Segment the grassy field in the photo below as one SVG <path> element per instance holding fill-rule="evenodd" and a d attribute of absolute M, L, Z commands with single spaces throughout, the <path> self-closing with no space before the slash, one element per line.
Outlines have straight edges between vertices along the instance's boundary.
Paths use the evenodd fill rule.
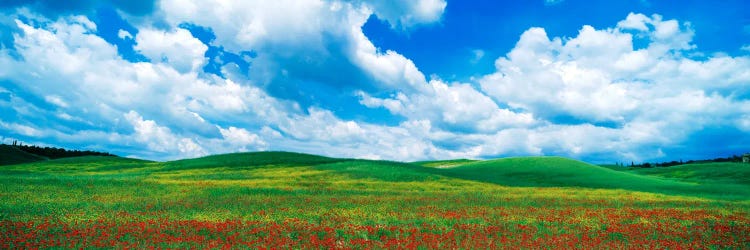
<path fill-rule="evenodd" d="M 462 160 L 407 163 L 343 159 L 283 152 L 263 152 L 220 155 L 169 162 L 156 162 L 114 157 L 81 157 L 39 161 L 23 164 L 0 166 L 0 248 L 213 248 L 236 247 L 323 248 L 638 248 L 750 248 L 750 164 L 697 164 L 655 169 L 606 168 L 560 157 L 522 157 L 482 161 Z"/>

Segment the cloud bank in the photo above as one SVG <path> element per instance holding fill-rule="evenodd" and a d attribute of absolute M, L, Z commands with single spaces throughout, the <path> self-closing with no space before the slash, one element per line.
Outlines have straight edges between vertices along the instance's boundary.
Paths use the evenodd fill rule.
<path fill-rule="evenodd" d="M 97 34 L 102 28 L 88 16 L 72 14 L 48 15 L 31 5 L 12 6 L 0 22 L 12 35 L 12 42 L 0 50 L 0 129 L 4 136 L 44 144 L 96 147 L 123 155 L 163 160 L 239 151 L 286 150 L 334 156 L 400 160 L 460 158 L 483 158 L 513 155 L 563 155 L 591 161 L 636 161 L 674 157 L 697 157 L 741 149 L 750 143 L 750 57 L 721 54 L 704 55 L 693 42 L 694 31 L 689 22 L 633 13 L 601 30 L 586 24 L 569 37 L 549 37 L 543 27 L 530 27 L 520 36 L 513 50 L 495 60 L 495 72 L 464 82 L 447 82 L 435 76 L 426 77 L 413 61 L 396 51 L 378 49 L 361 29 L 371 16 L 386 21 L 395 30 L 405 32 L 440 23 L 447 2 L 436 0 L 411 1 L 407 4 L 378 1 L 160 1 L 153 4 L 153 9 L 144 15 L 121 14 L 136 32 L 114 27 L 115 38 L 135 43 L 116 43 Z M 122 54 L 121 46 L 127 46 L 143 60 L 136 60 Z"/>

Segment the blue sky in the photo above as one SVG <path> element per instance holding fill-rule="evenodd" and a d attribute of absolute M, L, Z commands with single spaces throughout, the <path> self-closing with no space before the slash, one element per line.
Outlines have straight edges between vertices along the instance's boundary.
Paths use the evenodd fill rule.
<path fill-rule="evenodd" d="M 399 160 L 496 157 L 526 155 L 560 155 L 593 162 L 655 161 L 723 157 L 750 151 L 750 15 L 747 1 L 573 1 L 454 1 L 432 0 L 406 1 L 120 1 L 92 0 L 63 5 L 54 0 L 0 2 L 0 139 L 71 148 L 106 151 L 125 156 L 164 160 L 240 151 L 285 150 L 333 156 Z"/>

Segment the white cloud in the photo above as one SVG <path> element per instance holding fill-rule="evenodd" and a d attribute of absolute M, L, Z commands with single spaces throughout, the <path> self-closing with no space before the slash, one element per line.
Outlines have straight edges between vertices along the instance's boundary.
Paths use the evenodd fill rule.
<path fill-rule="evenodd" d="M 146 144 L 149 150 L 166 153 L 179 152 L 178 156 L 196 157 L 205 155 L 206 151 L 202 147 L 197 144 L 190 138 L 184 138 L 174 134 L 172 132 L 169 128 L 158 125 L 154 120 L 144 120 L 136 111 L 130 111 L 123 116 L 133 127 L 134 132 L 133 136 L 135 141 Z"/>
<path fill-rule="evenodd" d="M 377 0 L 373 1 L 367 1 L 366 4 L 372 7 L 376 16 L 380 19 L 385 20 L 394 28 L 408 29 L 419 25 L 433 23 L 440 20 L 447 5 L 447 2 L 443 0 L 430 0 L 408 1 L 382 1 Z"/>
<path fill-rule="evenodd" d="M 217 38 L 212 42 L 232 52 L 251 50 L 257 52 L 257 57 L 253 59 L 254 67 L 250 67 L 252 79 L 261 84 L 277 84 L 297 80 L 305 82 L 313 81 L 336 86 L 342 77 L 331 77 L 328 71 L 332 68 L 344 70 L 351 82 L 338 84 L 369 85 L 373 82 L 381 88 L 423 88 L 426 82 L 425 77 L 410 60 L 393 51 L 379 51 L 362 32 L 361 28 L 370 16 L 374 14 L 386 19 L 396 26 L 407 28 L 439 21 L 446 3 L 441 0 L 429 0 L 398 2 L 370 1 L 319 1 L 315 0 L 259 2 L 251 1 L 223 1 L 215 3 L 210 1 L 176 1 L 168 0 L 160 2 L 161 10 L 167 21 L 174 26 L 186 22 L 211 28 Z M 297 63 L 306 63 L 304 68 L 299 68 Z M 371 79 L 356 79 L 364 76 Z M 357 66 L 362 72 L 357 72 Z"/>
<path fill-rule="evenodd" d="M 272 148 L 351 157 L 376 154 L 384 158 L 404 160 L 455 154 L 438 149 L 427 140 L 409 137 L 409 132 L 402 128 L 371 125 L 359 122 L 342 120 L 329 111 L 314 108 L 302 113 L 295 104 L 279 101 L 239 77 L 228 73 L 226 79 L 212 75 L 198 75 L 185 69 L 195 69 L 192 63 L 204 49 L 185 31 L 177 28 L 169 32 L 143 27 L 138 34 L 138 49 L 153 59 L 160 55 L 169 58 L 169 63 L 128 62 L 119 58 L 114 47 L 93 34 L 80 20 L 60 20 L 51 24 L 57 28 L 50 31 L 42 27 L 34 27 L 18 20 L 18 26 L 24 29 L 24 33 L 16 37 L 18 53 L 26 59 L 17 61 L 5 56 L 1 58 L 8 67 L 0 73 L 21 84 L 33 78 L 38 83 L 34 85 L 20 85 L 33 94 L 47 96 L 49 102 L 59 104 L 65 99 L 72 117 L 83 115 L 94 125 L 106 131 L 113 127 L 123 127 L 133 132 L 111 133 L 96 131 L 75 134 L 79 136 L 88 136 L 117 145 L 143 146 L 149 150 L 138 154 L 159 159 L 171 159 L 197 156 L 209 153 Z M 28 135 L 53 137 L 63 141 L 81 140 L 57 130 L 42 132 L 38 130 L 18 129 Z M 153 43 L 161 40 L 178 47 L 186 44 L 185 54 Z M 216 125 L 224 122 L 242 124 L 246 127 Z M 411 63 L 394 53 L 392 57 Z M 424 77 L 414 68 L 419 77 Z"/>
<path fill-rule="evenodd" d="M 353 34 L 357 39 L 357 49 L 353 53 L 354 63 L 380 83 L 391 89 L 396 89 L 409 92 L 418 91 L 429 91 L 425 77 L 417 68 L 412 61 L 393 51 L 387 51 L 383 53 L 378 52 L 374 45 L 368 40 L 360 30 L 354 30 Z"/>
<path fill-rule="evenodd" d="M 44 134 L 39 130 L 30 126 L 25 125 L 16 123 L 8 123 L 1 121 L 0 122 L 0 127 L 4 128 L 6 130 L 12 131 L 19 134 L 26 136 L 34 137 L 41 136 Z"/>
<path fill-rule="evenodd" d="M 252 133 L 245 129 L 231 126 L 225 129 L 218 127 L 223 138 L 225 142 L 229 143 L 233 147 L 235 147 L 234 151 L 244 151 L 261 149 L 267 144 L 256 134 Z"/>
<path fill-rule="evenodd" d="M 90 126 L 100 126 L 107 131 L 111 127 L 134 126 L 139 133 L 133 134 L 136 143 L 143 143 L 151 150 L 165 153 L 156 157 L 171 159 L 184 156 L 193 156 L 205 153 L 198 143 L 210 143 L 209 138 L 199 139 L 212 134 L 220 135 L 220 131 L 211 123 L 229 120 L 246 120 L 278 119 L 279 108 L 285 105 L 278 103 L 257 88 L 239 85 L 230 80 L 210 76 L 203 78 L 191 72 L 181 73 L 168 64 L 132 63 L 123 60 L 117 56 L 115 48 L 89 32 L 80 19 L 65 19 L 51 24 L 55 29 L 36 28 L 20 21 L 16 23 L 25 33 L 16 36 L 17 51 L 25 60 L 15 60 L 5 54 L 0 61 L 5 65 L 0 74 L 17 83 L 23 90 L 43 97 L 48 102 L 65 109 L 67 113 L 50 114 L 46 117 L 56 115 L 66 120 L 74 120 Z M 12 107 L 25 116 L 43 118 L 46 111 L 30 104 L 19 105 Z M 146 114 L 158 120 L 141 120 L 140 114 Z M 43 135 L 64 138 L 61 134 L 54 131 Z M 126 114 L 127 125 L 117 122 Z M 118 144 L 127 144 L 130 140 L 124 138 Z M 242 112 L 243 119 L 232 117 Z M 15 99 L 16 104 L 26 103 Z M 32 80 L 35 84 L 23 84 Z M 78 116 L 87 117 L 84 122 Z M 150 136 L 156 142 L 148 142 Z M 42 136 L 41 132 L 32 134 Z M 207 116 L 211 121 L 202 118 Z"/>
<path fill-rule="evenodd" d="M 644 106 L 654 99 L 673 96 L 693 84 L 692 88 L 717 88 L 723 85 L 734 85 L 749 79 L 739 66 L 748 64 L 747 58 L 712 58 L 706 61 L 695 61 L 668 52 L 691 49 L 683 43 L 672 43 L 664 51 L 663 44 L 658 41 L 671 39 L 653 34 L 655 41 L 647 49 L 633 50 L 632 35 L 615 29 L 597 30 L 589 26 L 584 26 L 577 36 L 566 40 L 559 38 L 549 39 L 543 29 L 533 28 L 524 32 L 516 46 L 506 57 L 499 58 L 496 63 L 498 72 L 486 76 L 479 81 L 483 90 L 498 101 L 507 103 L 511 106 L 528 110 L 547 118 L 557 115 L 564 114 L 587 120 L 625 122 L 636 117 Z M 692 30 L 683 30 L 680 34 L 676 29 L 668 28 L 672 37 L 692 36 Z M 658 21 L 659 25 L 667 22 L 669 26 L 678 25 L 676 21 Z M 637 15 L 631 14 L 626 20 L 631 20 Z M 655 29 L 652 33 L 665 33 Z M 677 89 L 668 86 L 683 86 Z"/>
<path fill-rule="evenodd" d="M 693 31 L 689 23 L 632 13 L 613 28 L 599 29 L 584 25 L 574 38 L 549 38 L 543 28 L 529 28 L 510 52 L 496 61 L 497 71 L 470 83 L 445 82 L 433 76 L 429 81 L 413 61 L 395 51 L 378 49 L 362 32 L 362 26 L 373 13 L 396 28 L 408 29 L 439 21 L 445 7 L 444 1 L 399 2 L 400 10 L 381 2 L 303 1 L 258 2 L 250 1 L 160 1 L 158 12 L 167 22 L 155 27 L 142 22 L 136 37 L 136 48 L 152 62 L 128 62 L 119 56 L 115 47 L 94 34 L 96 26 L 83 16 L 64 17 L 56 21 L 17 19 L 16 24 L 22 33 L 13 35 L 16 51 L 23 60 L 9 55 L 8 49 L 0 50 L 0 75 L 28 94 L 56 106 L 42 109 L 11 94 L 12 107 L 4 101 L 0 105 L 32 121 L 46 121 L 47 129 L 25 121 L 0 123 L 0 127 L 17 134 L 37 138 L 55 138 L 64 142 L 92 142 L 146 149 L 150 152 L 136 153 L 154 159 L 171 159 L 242 150 L 288 150 L 343 157 L 360 157 L 402 160 L 491 157 L 502 155 L 548 154 L 588 157 L 604 155 L 636 160 L 662 156 L 664 146 L 681 145 L 695 132 L 713 126 L 727 126 L 750 132 L 750 104 L 740 98 L 748 93 L 750 58 L 715 55 L 701 59 L 685 56 L 697 48 L 692 43 Z M 327 83 L 339 79 L 346 79 L 337 87 L 355 89 L 361 105 L 372 108 L 382 108 L 404 119 L 397 125 L 381 125 L 341 118 L 332 110 L 272 96 L 267 91 L 269 85 L 298 81 Z M 229 52 L 256 50 L 248 76 L 224 64 L 221 77 L 203 71 L 207 46 L 178 26 L 184 22 L 208 27 L 217 35 L 212 45 L 225 48 Z M 633 38 L 647 41 L 645 48 L 634 48 Z M 42 120 L 55 115 L 66 122 Z M 69 123 L 85 124 L 85 131 Z M 476 50 L 475 59 L 485 55 Z"/>
<path fill-rule="evenodd" d="M 623 29 L 634 29 L 640 31 L 647 31 L 650 29 L 645 25 L 650 22 L 650 18 L 640 13 L 636 14 L 631 12 L 628 15 L 625 20 L 623 20 L 617 23 L 617 27 Z"/>
<path fill-rule="evenodd" d="M 169 64 L 177 70 L 184 73 L 197 70 L 204 66 L 207 60 L 204 55 L 208 47 L 195 37 L 187 30 L 180 28 L 176 28 L 173 32 L 168 32 L 147 28 L 143 28 L 139 32 L 136 38 L 137 43 L 134 49 L 146 56 L 153 62 L 159 62 Z"/>
<path fill-rule="evenodd" d="M 69 106 L 68 103 L 62 100 L 61 97 L 54 95 L 47 95 L 49 96 L 45 96 L 45 100 L 48 102 L 56 105 L 63 108 L 67 108 Z"/>
<path fill-rule="evenodd" d="M 183 22 L 188 22 L 207 27 L 211 27 L 216 36 L 216 43 L 224 46 L 230 51 L 236 52 L 251 49 L 259 51 L 265 51 L 271 47 L 282 47 L 294 44 L 305 43 L 316 45 L 321 42 L 323 33 L 327 30 L 335 30 L 335 24 L 348 21 L 347 13 L 350 9 L 342 8 L 333 8 L 335 4 L 314 0 L 284 0 L 267 2 L 259 1 L 199 1 L 165 0 L 157 4 L 168 22 L 175 26 Z"/>
<path fill-rule="evenodd" d="M 510 127 L 524 127 L 532 125 L 536 122 L 532 114 L 526 113 L 518 113 L 505 109 L 499 108 L 496 103 L 488 97 L 467 84 L 455 83 L 450 85 L 438 80 L 431 80 L 428 85 L 430 89 L 422 92 L 411 94 L 400 93 L 392 98 L 375 98 L 363 92 L 358 93 L 362 104 L 371 108 L 380 107 L 388 109 L 391 113 L 400 115 L 414 120 L 427 119 L 445 125 L 444 127 L 458 129 L 487 132 Z"/>
<path fill-rule="evenodd" d="M 645 148 L 651 145 L 678 145 L 689 140 L 691 134 L 710 126 L 729 126 L 743 111 L 748 102 L 733 99 L 743 89 L 738 87 L 750 82 L 746 68 L 750 65 L 747 57 L 718 56 L 700 60 L 685 57 L 682 52 L 696 48 L 691 43 L 693 32 L 688 23 L 681 23 L 675 20 L 664 20 L 658 14 L 651 17 L 632 13 L 615 28 L 597 30 L 590 26 L 584 26 L 574 38 L 549 38 L 542 28 L 532 28 L 524 32 L 514 49 L 496 61 L 497 72 L 479 79 L 482 90 L 497 101 L 532 113 L 552 122 L 594 123 L 607 122 L 614 123 L 617 128 L 602 128 L 585 125 L 540 127 L 531 131 L 530 138 L 549 135 L 592 134 L 587 137 L 596 137 L 597 131 L 606 132 L 606 137 L 580 143 L 572 136 L 559 136 L 561 144 L 551 147 L 541 139 L 529 139 L 529 149 L 540 148 L 544 153 L 554 148 L 569 149 L 570 154 L 597 153 L 597 147 L 608 143 L 624 156 L 639 158 L 658 157 L 658 153 L 639 152 L 639 148 Z M 632 41 L 634 35 L 647 37 L 650 42 L 646 48 L 635 50 Z M 627 33 L 634 30 L 635 34 Z"/>
<path fill-rule="evenodd" d="M 689 50 L 697 47 L 691 43 L 694 33 L 691 24 L 687 22 L 680 23 L 676 20 L 664 20 L 661 15 L 655 14 L 650 17 L 640 14 L 630 13 L 625 20 L 618 22 L 616 28 L 620 31 L 637 31 L 636 36 L 648 36 L 650 39 L 649 50 L 653 53 L 660 54 L 668 52 L 678 52 L 682 50 Z"/>
<path fill-rule="evenodd" d="M 127 39 L 133 39 L 133 35 L 127 31 L 122 29 L 119 29 L 118 32 L 118 36 L 119 38 L 124 40 Z"/>

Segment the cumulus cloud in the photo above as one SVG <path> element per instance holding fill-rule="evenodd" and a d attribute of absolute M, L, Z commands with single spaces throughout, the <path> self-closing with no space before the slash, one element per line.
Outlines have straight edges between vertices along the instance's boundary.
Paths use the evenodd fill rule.
<path fill-rule="evenodd" d="M 85 126 L 136 128 L 135 141 L 143 143 L 151 150 L 164 153 L 161 157 L 193 156 L 205 153 L 190 136 L 214 137 L 220 135 L 220 131 L 202 116 L 210 117 L 214 122 L 232 118 L 227 116 L 253 108 L 258 108 L 258 113 L 245 113 L 248 119 L 258 119 L 254 114 L 265 117 L 274 116 L 277 105 L 257 90 L 250 87 L 241 87 L 230 80 L 213 77 L 202 78 L 191 72 L 182 73 L 177 69 L 192 70 L 190 64 L 133 63 L 123 60 L 118 56 L 115 48 L 89 32 L 95 27 L 88 24 L 86 17 L 75 17 L 47 23 L 45 27 L 35 27 L 20 21 L 16 23 L 24 33 L 16 35 L 15 43 L 22 60 L 16 60 L 6 54 L 0 62 L 4 67 L 0 74 L 32 94 L 44 97 L 45 101 L 58 107 L 53 112 L 64 115 L 67 121 L 86 116 Z M 181 58 L 182 62 L 193 63 L 192 57 L 181 57 L 180 53 L 167 49 L 165 54 L 172 58 Z M 33 108 L 32 112 L 21 111 L 28 117 L 35 117 L 34 113 L 43 113 L 34 105 L 25 105 L 26 109 Z M 155 120 L 143 120 L 139 117 L 144 114 L 161 119 L 158 127 Z M 147 143 L 150 136 L 154 136 L 155 143 Z M 22 84 L 33 79 L 36 84 Z M 179 138 L 178 133 L 189 136 Z M 67 127 L 61 123 L 58 127 Z M 49 133 L 51 137 L 58 133 Z"/>
<path fill-rule="evenodd" d="M 218 127 L 223 138 L 225 142 L 229 144 L 233 147 L 235 147 L 235 151 L 241 151 L 256 150 L 263 147 L 267 144 L 256 134 L 252 133 L 245 129 L 231 126 L 225 129 Z"/>
<path fill-rule="evenodd" d="M 168 159 L 247 150 L 288 150 L 342 157 L 411 160 L 437 158 L 478 158 L 508 155 L 565 155 L 585 159 L 601 160 L 622 159 L 637 160 L 659 158 L 677 148 L 696 145 L 693 134 L 720 127 L 750 132 L 748 92 L 750 57 L 719 55 L 695 57 L 694 30 L 688 22 L 633 13 L 609 28 L 599 29 L 586 25 L 571 37 L 549 37 L 543 28 L 527 28 L 511 51 L 495 61 L 496 72 L 465 82 L 446 82 L 436 77 L 426 77 L 414 62 L 396 51 L 377 48 L 361 29 L 371 15 L 386 21 L 395 29 L 408 30 L 439 22 L 447 4 L 443 1 L 430 0 L 393 3 L 378 1 L 163 1 L 158 3 L 154 15 L 136 24 L 137 33 L 120 32 L 119 37 L 136 40 L 135 50 L 150 60 L 144 63 L 123 60 L 116 47 L 96 35 L 97 25 L 84 16 L 65 15 L 53 20 L 21 11 L 8 16 L 14 26 L 13 52 L 6 48 L 0 49 L 0 77 L 9 94 L 0 96 L 0 110 L 23 119 L 0 122 L 0 128 L 11 134 L 43 141 L 50 137 L 62 143 L 106 144 L 129 155 L 154 159 Z M 342 109 L 381 109 L 397 118 L 389 124 L 344 118 L 324 100 L 303 90 L 320 86 L 343 91 L 329 96 L 355 102 L 335 103 Z M 209 46 L 224 53 L 255 52 L 245 59 L 250 68 L 243 72 L 236 64 L 219 62 L 221 75 L 203 71 Z M 216 37 L 207 44 L 196 38 L 183 23 L 207 28 Z M 737 145 L 748 137 L 729 138 L 728 145 Z M 645 46 L 636 46 L 634 40 L 645 41 Z"/>
<path fill-rule="evenodd" d="M 191 139 L 178 136 L 172 133 L 170 129 L 166 127 L 158 125 L 154 120 L 144 120 L 136 111 L 130 111 L 124 115 L 125 119 L 132 125 L 134 131 L 133 136 L 135 141 L 146 144 L 148 150 L 159 152 L 168 152 L 176 150 L 179 151 L 179 155 L 182 156 L 193 157 L 205 155 L 205 150 Z"/>
<path fill-rule="evenodd" d="M 145 28 L 140 30 L 136 38 L 136 45 L 134 49 L 146 56 L 153 62 L 160 62 L 169 64 L 179 71 L 184 72 L 195 71 L 201 68 L 206 62 L 205 53 L 208 47 L 186 30 L 181 28 L 177 28 L 171 32 L 166 32 L 149 28 Z"/>
<path fill-rule="evenodd" d="M 278 100 L 252 84 L 250 80 L 226 71 L 225 78 L 209 74 L 195 74 L 202 67 L 206 47 L 185 30 L 177 27 L 167 30 L 156 29 L 149 26 L 140 27 L 135 48 L 149 58 L 151 62 L 128 62 L 119 57 L 114 46 L 107 43 L 92 32 L 97 27 L 84 16 L 73 16 L 54 21 L 42 18 L 29 22 L 17 20 L 16 24 L 22 32 L 15 34 L 15 44 L 23 61 L 4 54 L 0 61 L 5 67 L 0 74 L 33 95 L 45 96 L 46 101 L 58 107 L 54 112 L 64 112 L 70 117 L 86 117 L 87 126 L 105 130 L 116 128 L 121 131 L 110 134 L 108 142 L 114 144 L 143 145 L 147 152 L 133 154 L 163 159 L 198 156 L 208 153 L 272 148 L 320 153 L 333 152 L 337 155 L 355 157 L 371 155 L 373 147 L 387 146 L 377 155 L 394 159 L 407 159 L 421 157 L 425 148 L 434 148 L 428 140 L 406 138 L 404 130 L 341 120 L 329 111 L 313 108 L 302 112 L 295 103 Z M 6 127 L 15 129 L 19 135 L 50 137 L 69 142 L 73 140 L 63 132 L 76 129 L 54 121 L 44 121 L 55 123 L 58 129 L 43 133 L 21 124 Z M 399 132 L 403 140 L 387 131 L 394 129 Z M 279 144 L 267 144 L 263 137 L 268 137 Z M 386 148 L 400 148 L 397 153 L 387 152 Z M 224 123 L 240 124 L 244 127 L 219 125 Z M 38 84 L 23 84 L 33 78 Z M 384 137 L 391 138 L 387 142 L 375 139 Z M 30 70 L 12 70 L 22 68 Z"/>
<path fill-rule="evenodd" d="M 623 150 L 638 151 L 638 147 L 679 145 L 685 143 L 691 144 L 689 135 L 710 126 L 729 126 L 724 121 L 737 120 L 747 107 L 748 101 L 735 98 L 740 95 L 746 95 L 747 88 L 743 88 L 750 80 L 750 76 L 744 68 L 750 67 L 749 58 L 721 56 L 699 59 L 687 57 L 685 52 L 696 49 L 692 42 L 693 32 L 689 23 L 681 23 L 676 20 L 665 20 L 659 15 L 648 16 L 632 13 L 613 28 L 598 30 L 590 26 L 583 26 L 576 37 L 568 38 L 549 38 L 543 28 L 532 28 L 523 33 L 515 47 L 505 56 L 496 61 L 497 72 L 486 76 L 479 80 L 482 90 L 497 101 L 522 110 L 526 110 L 553 123 L 571 123 L 612 124 L 616 138 L 606 138 L 601 142 L 620 143 Z M 633 43 L 634 36 L 647 38 L 649 42 L 646 48 L 636 49 Z M 592 152 L 583 148 L 572 152 Z M 640 157 L 659 157 L 641 153 Z M 596 127 L 581 127 L 586 130 L 595 130 Z M 570 148 L 561 144 L 561 148 Z"/>
<path fill-rule="evenodd" d="M 399 93 L 391 98 L 379 98 L 373 97 L 363 92 L 359 92 L 361 99 L 360 103 L 371 108 L 382 107 L 394 114 L 417 120 L 426 119 L 434 122 L 449 130 L 454 129 L 487 132 L 512 127 L 528 127 L 536 122 L 532 113 L 518 113 L 505 109 L 499 108 L 497 104 L 487 96 L 467 84 L 456 83 L 450 85 L 439 80 L 431 80 L 427 86 L 431 87 L 426 91 L 408 95 Z"/>
<path fill-rule="evenodd" d="M 332 3 L 314 0 L 287 0 L 267 2 L 257 1 L 195 1 L 164 0 L 159 3 L 159 8 L 167 22 L 175 26 L 183 22 L 189 22 L 193 24 L 211 28 L 216 36 L 216 43 L 223 46 L 230 51 L 237 52 L 249 49 L 257 50 L 261 52 L 273 47 L 281 47 L 303 43 L 320 46 L 326 32 L 337 31 L 336 25 L 360 18 L 357 13 L 350 13 L 350 5 L 338 2 Z"/>
<path fill-rule="evenodd" d="M 360 29 L 352 30 L 352 35 L 355 39 L 356 49 L 350 53 L 354 63 L 381 85 L 388 89 L 395 89 L 409 92 L 420 91 L 429 91 L 426 78 L 418 69 L 412 61 L 401 55 L 393 51 L 380 52 L 362 32 Z"/>
<path fill-rule="evenodd" d="M 372 7 L 375 15 L 379 18 L 386 21 L 394 28 L 408 29 L 420 25 L 432 23 L 439 21 L 447 5 L 447 1 L 441 0 L 403 1 L 395 1 L 391 0 L 385 1 L 379 1 L 369 1 L 365 3 Z"/>

